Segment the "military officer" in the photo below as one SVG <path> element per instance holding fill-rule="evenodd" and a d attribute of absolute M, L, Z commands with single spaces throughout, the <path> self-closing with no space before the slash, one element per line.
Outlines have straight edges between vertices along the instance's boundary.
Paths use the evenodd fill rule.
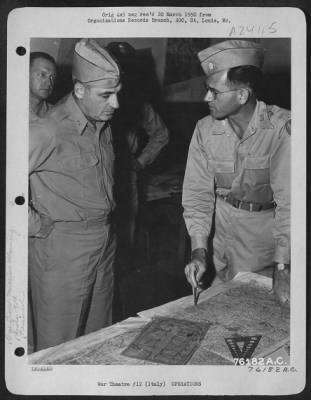
<path fill-rule="evenodd" d="M 214 260 L 216 271 L 216 282 L 230 280 L 240 271 L 247 271 L 274 275 L 274 288 L 283 302 L 289 300 L 290 252 L 290 112 L 273 105 L 268 105 L 256 98 L 261 79 L 261 70 L 265 52 L 261 45 L 252 41 L 230 40 L 213 45 L 198 54 L 203 69 L 206 75 L 206 95 L 204 100 L 208 103 L 210 114 L 197 123 L 190 145 L 183 189 L 184 218 L 191 238 L 192 252 L 192 259 L 185 269 L 186 278 L 192 286 L 200 290 L 200 282 L 207 268 L 206 259 L 208 238 L 210 234 L 213 214 L 215 210 L 215 236 L 213 240 Z"/>
<path fill-rule="evenodd" d="M 30 65 L 29 96 L 30 115 L 38 116 L 41 117 L 45 115 L 47 111 L 51 108 L 51 104 L 47 100 L 52 93 L 55 85 L 56 75 L 56 66 L 54 58 L 45 52 L 32 52 L 30 55 Z"/>
<path fill-rule="evenodd" d="M 95 40 L 83 39 L 76 43 L 73 56 L 72 74 L 74 85 L 73 91 L 55 105 L 46 118 L 35 119 L 30 125 L 29 150 L 29 172 L 33 206 L 36 211 L 50 221 L 52 228 L 47 237 L 34 237 L 29 239 L 29 269 L 34 320 L 36 350 L 50 347 L 104 327 L 111 324 L 111 315 L 113 284 L 113 265 L 115 250 L 115 240 L 111 226 L 111 213 L 114 208 L 113 189 L 113 171 L 114 157 L 111 132 L 109 122 L 118 106 L 118 93 L 121 87 L 119 67 L 107 51 L 100 47 Z"/>

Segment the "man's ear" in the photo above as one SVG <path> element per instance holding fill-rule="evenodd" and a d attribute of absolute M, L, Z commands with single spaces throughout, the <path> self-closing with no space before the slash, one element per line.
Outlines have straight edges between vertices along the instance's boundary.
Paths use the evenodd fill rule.
<path fill-rule="evenodd" d="M 84 96 L 85 90 L 85 86 L 80 82 L 75 82 L 74 87 L 74 92 L 75 96 L 79 99 L 82 99 Z"/>
<path fill-rule="evenodd" d="M 251 94 L 250 89 L 246 88 L 242 88 L 238 90 L 238 99 L 241 105 L 242 105 L 246 104 L 251 96 Z"/>

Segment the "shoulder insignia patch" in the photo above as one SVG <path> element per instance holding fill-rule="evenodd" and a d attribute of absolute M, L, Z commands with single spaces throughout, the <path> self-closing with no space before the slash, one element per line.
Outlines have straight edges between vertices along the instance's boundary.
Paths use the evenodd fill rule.
<path fill-rule="evenodd" d="M 273 112 L 271 109 L 267 109 L 267 113 L 269 120 L 270 120 L 274 113 Z"/>

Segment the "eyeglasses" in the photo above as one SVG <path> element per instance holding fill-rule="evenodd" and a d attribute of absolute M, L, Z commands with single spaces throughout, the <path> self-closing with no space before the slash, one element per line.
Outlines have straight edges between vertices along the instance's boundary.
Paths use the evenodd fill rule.
<path fill-rule="evenodd" d="M 41 80 L 49 80 L 53 83 L 55 83 L 56 77 L 56 75 L 54 74 L 50 74 L 44 71 L 40 71 L 36 73 L 37 78 Z"/>
<path fill-rule="evenodd" d="M 211 99 L 214 100 L 216 99 L 219 94 L 221 94 L 236 91 L 242 89 L 243 89 L 243 87 L 229 90 L 220 92 L 220 91 L 217 90 L 208 86 L 206 86 L 206 91 L 208 95 L 209 92 L 212 97 Z"/>

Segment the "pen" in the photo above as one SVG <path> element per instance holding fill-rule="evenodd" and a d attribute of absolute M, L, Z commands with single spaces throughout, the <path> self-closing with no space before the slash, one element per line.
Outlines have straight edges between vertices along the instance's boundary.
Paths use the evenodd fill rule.
<path fill-rule="evenodd" d="M 197 287 L 193 288 L 193 293 L 194 305 L 197 305 L 198 299 L 197 288 L 195 288 Z"/>

